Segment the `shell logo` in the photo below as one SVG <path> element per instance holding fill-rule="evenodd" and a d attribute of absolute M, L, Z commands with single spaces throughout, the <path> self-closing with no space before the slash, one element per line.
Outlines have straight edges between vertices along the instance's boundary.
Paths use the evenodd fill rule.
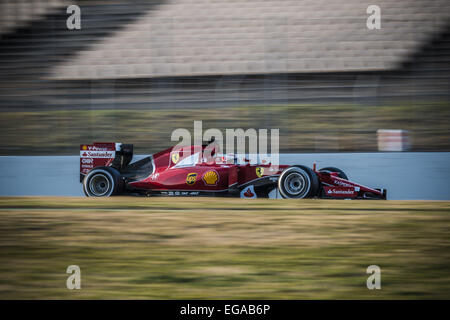
<path fill-rule="evenodd" d="M 217 172 L 214 170 L 209 170 L 211 171 L 207 171 L 203 176 L 203 179 L 206 185 L 217 185 L 218 179 L 219 181 L 219 176 Z"/>

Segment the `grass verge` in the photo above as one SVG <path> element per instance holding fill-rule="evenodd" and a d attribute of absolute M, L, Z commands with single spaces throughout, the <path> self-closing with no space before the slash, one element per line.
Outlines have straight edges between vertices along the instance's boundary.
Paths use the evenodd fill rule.
<path fill-rule="evenodd" d="M 450 202 L 402 201 L 341 201 L 311 200 L 293 201 L 202 198 L 198 199 L 172 198 L 134 198 L 120 197 L 107 199 L 15 197 L 0 199 L 0 299 L 282 299 L 418 299 L 450 299 Z M 77 264 L 81 269 L 81 290 L 67 290 L 66 285 L 66 267 Z M 381 290 L 368 290 L 366 268 L 374 264 L 381 267 Z"/>

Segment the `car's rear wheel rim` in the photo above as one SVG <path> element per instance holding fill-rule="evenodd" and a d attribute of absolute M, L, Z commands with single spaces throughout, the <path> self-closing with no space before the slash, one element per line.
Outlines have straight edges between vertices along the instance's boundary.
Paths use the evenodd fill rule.
<path fill-rule="evenodd" d="M 306 180 L 304 176 L 297 172 L 291 172 L 285 179 L 284 184 L 284 188 L 289 195 L 293 196 L 297 196 L 303 193 L 306 188 Z"/>
<path fill-rule="evenodd" d="M 109 192 L 110 188 L 110 182 L 108 178 L 105 175 L 101 174 L 96 174 L 90 179 L 89 184 L 89 190 L 92 195 L 98 197 L 104 196 Z"/>

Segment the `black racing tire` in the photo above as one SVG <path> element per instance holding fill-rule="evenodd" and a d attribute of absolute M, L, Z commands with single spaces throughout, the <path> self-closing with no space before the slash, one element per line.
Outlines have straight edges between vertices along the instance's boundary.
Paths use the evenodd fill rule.
<path fill-rule="evenodd" d="M 338 168 L 334 167 L 327 167 L 320 169 L 319 172 L 338 172 L 338 177 L 343 178 L 341 179 L 349 180 L 348 177 L 345 172 Z"/>
<path fill-rule="evenodd" d="M 311 169 L 305 166 L 297 165 L 288 168 L 283 171 L 278 180 L 278 188 L 280 193 L 283 198 L 290 199 L 296 199 L 309 198 L 317 196 L 319 189 L 319 180 L 315 172 Z"/>
<path fill-rule="evenodd" d="M 87 174 L 83 180 L 83 191 L 87 197 L 107 197 L 111 196 L 116 195 L 121 192 L 121 177 L 119 172 L 115 169 L 111 167 L 97 167 L 92 170 Z"/>

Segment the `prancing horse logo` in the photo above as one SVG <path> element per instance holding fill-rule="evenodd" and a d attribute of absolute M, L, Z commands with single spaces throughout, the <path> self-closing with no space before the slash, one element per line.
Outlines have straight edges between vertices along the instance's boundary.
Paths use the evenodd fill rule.
<path fill-rule="evenodd" d="M 171 158 L 172 162 L 175 164 L 178 162 L 180 157 L 178 152 L 174 153 L 172 153 Z"/>
<path fill-rule="evenodd" d="M 256 170 L 256 174 L 258 177 L 262 177 L 262 176 L 264 173 L 264 168 L 262 167 L 257 167 Z"/>

